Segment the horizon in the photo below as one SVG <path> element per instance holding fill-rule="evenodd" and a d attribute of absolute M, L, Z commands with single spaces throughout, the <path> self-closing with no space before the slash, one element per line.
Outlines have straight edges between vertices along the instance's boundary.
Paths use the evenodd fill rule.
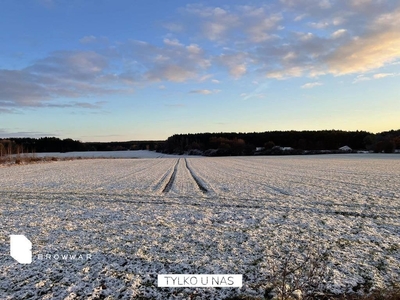
<path fill-rule="evenodd" d="M 249 1 L 245 6 L 239 1 L 158 1 L 97 1 L 33 0 L 22 2 L 9 1 L 1 4 L 0 16 L 2 47 L 0 62 L 0 138 L 23 137 L 37 138 L 45 136 L 91 142 L 162 141 L 175 134 L 217 133 L 221 132 L 312 131 L 326 130 L 365 131 L 375 133 L 398 129 L 400 57 L 400 1 L 349 0 L 344 3 L 336 0 L 279 0 L 266 4 L 262 1 Z"/>
<path fill-rule="evenodd" d="M 233 132 L 229 131 L 223 132 L 206 132 L 184 133 L 176 133 L 164 139 L 155 140 L 151 139 L 135 140 L 124 140 L 118 141 L 114 140 L 108 141 L 85 141 L 77 140 L 73 139 L 73 140 L 78 141 L 82 143 L 116 143 L 139 142 L 163 142 L 167 141 L 169 137 L 177 135 L 193 135 L 212 134 L 216 135 L 221 134 L 249 134 L 254 133 L 258 134 L 262 133 L 285 132 L 316 132 L 331 131 L 354 132 L 365 132 L 369 134 L 373 134 L 375 135 L 388 132 L 395 131 L 395 132 L 400 131 L 400 127 L 399 129 L 392 129 L 379 132 L 372 132 L 364 130 L 341 130 L 333 129 L 311 130 L 272 130 L 257 132 Z M 33 137 L 25 136 L 15 137 L 17 136 L 1 137 L 0 135 L 0 139 L 18 139 L 31 138 L 35 139 L 44 138 L 52 138 L 67 139 L 71 139 L 68 137 L 64 138 L 60 138 L 56 136 L 49 136 Z"/>

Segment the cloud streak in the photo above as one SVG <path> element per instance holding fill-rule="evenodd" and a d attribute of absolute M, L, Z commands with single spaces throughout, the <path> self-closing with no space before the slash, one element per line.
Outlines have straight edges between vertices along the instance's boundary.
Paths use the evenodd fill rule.
<path fill-rule="evenodd" d="M 307 83 L 301 86 L 301 88 L 305 89 L 309 89 L 313 88 L 317 86 L 321 86 L 323 84 L 319 82 L 313 82 L 311 83 Z"/>
<path fill-rule="evenodd" d="M 199 94 L 206 95 L 215 94 L 220 92 L 220 90 L 211 90 L 205 89 L 202 89 L 198 90 L 193 90 L 188 93 L 195 94 Z"/>

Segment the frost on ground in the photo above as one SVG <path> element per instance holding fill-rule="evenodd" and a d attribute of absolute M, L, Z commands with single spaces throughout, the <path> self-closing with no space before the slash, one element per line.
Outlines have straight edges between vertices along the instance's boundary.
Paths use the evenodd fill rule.
<path fill-rule="evenodd" d="M 317 288 L 326 293 L 367 292 L 400 282 L 400 157 L 373 155 L 328 155 L 300 157 L 173 158 L 85 160 L 0 168 L 0 296 L 5 299 L 96 299 L 108 297 L 112 299 L 221 299 L 238 295 L 263 297 L 266 290 L 280 278 L 280 270 L 287 259 L 295 267 L 308 257 L 321 253 L 324 267 L 318 270 Z M 243 274 L 243 288 L 157 288 L 157 274 L 202 274 Z M 33 242 L 33 262 L 29 265 L 20 265 L 9 256 L 9 234 L 23 234 Z M 297 284 L 302 278 L 292 278 L 290 284 Z M 300 272 L 297 276 L 307 276 Z"/>

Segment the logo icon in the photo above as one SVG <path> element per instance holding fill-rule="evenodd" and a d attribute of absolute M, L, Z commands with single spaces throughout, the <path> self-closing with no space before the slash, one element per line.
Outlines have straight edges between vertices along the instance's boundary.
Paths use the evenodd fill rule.
<path fill-rule="evenodd" d="M 10 235 L 10 254 L 18 263 L 25 264 L 30 264 L 32 261 L 32 244 L 30 240 L 28 239 L 23 235 Z"/>

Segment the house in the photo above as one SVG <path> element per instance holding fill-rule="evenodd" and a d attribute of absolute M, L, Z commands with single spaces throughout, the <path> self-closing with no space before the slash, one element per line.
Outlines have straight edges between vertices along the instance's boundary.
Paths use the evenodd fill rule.
<path fill-rule="evenodd" d="M 281 150 L 284 151 L 290 151 L 295 150 L 291 147 L 281 147 Z"/>
<path fill-rule="evenodd" d="M 340 151 L 347 152 L 351 152 L 352 150 L 349 146 L 345 145 L 345 146 L 339 148 Z"/>

